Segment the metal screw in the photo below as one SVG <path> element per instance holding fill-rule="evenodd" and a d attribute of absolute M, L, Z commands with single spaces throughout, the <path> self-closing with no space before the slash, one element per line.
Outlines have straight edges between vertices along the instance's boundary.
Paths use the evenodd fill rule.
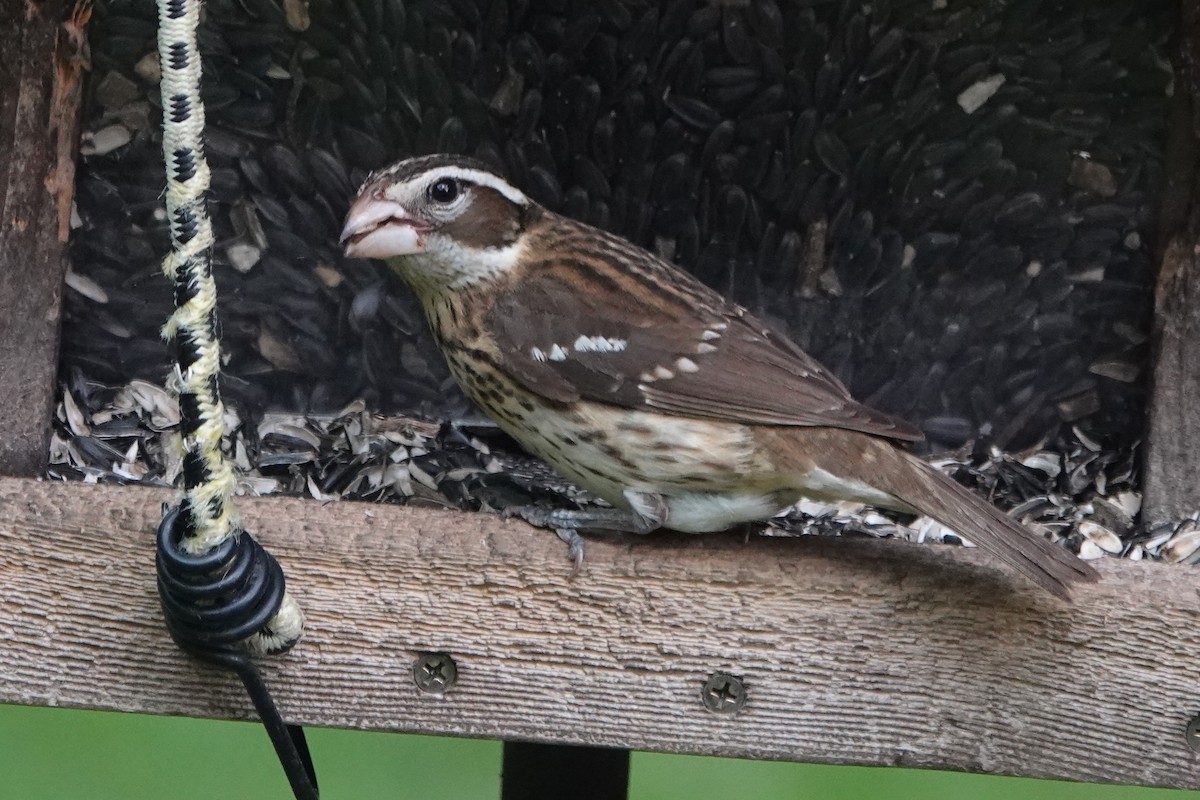
<path fill-rule="evenodd" d="M 457 679 L 457 665 L 448 653 L 433 652 L 420 654 L 413 664 L 413 677 L 416 685 L 422 692 L 441 694 L 453 687 Z"/>
<path fill-rule="evenodd" d="M 1191 749 L 1196 752 L 1200 752 L 1200 714 L 1190 720 L 1186 728 L 1185 737 L 1188 744 Z"/>
<path fill-rule="evenodd" d="M 738 677 L 722 672 L 715 672 L 706 681 L 701 692 L 701 698 L 704 705 L 709 711 L 720 714 L 734 714 L 741 710 L 747 700 L 747 691 L 744 682 Z"/>

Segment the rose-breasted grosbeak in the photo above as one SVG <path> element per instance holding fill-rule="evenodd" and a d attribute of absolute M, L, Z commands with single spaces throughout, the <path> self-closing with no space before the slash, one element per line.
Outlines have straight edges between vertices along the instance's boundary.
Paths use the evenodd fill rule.
<path fill-rule="evenodd" d="M 684 272 L 619 237 L 555 214 L 538 205 L 483 164 L 461 156 L 436 155 L 405 160 L 370 176 L 349 211 L 342 237 L 347 255 L 387 259 L 414 290 L 454 375 L 466 393 L 512 437 L 566 476 L 612 504 L 614 509 L 564 510 L 523 515 L 563 532 L 591 528 L 647 532 L 661 526 L 685 532 L 711 532 L 770 517 L 803 497 L 855 501 L 929 516 L 960 533 L 1055 595 L 1068 598 L 1068 584 L 1097 577 L 1092 569 L 892 442 L 922 438 L 912 426 L 854 401 L 839 380 L 794 344 Z"/>

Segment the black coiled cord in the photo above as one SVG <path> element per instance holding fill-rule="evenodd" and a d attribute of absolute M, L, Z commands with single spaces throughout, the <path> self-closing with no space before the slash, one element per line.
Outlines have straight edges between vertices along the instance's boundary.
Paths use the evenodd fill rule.
<path fill-rule="evenodd" d="M 285 576 L 277 561 L 246 532 L 228 538 L 210 552 L 196 556 L 183 551 L 182 543 L 188 534 L 185 515 L 179 506 L 166 512 L 158 529 L 156 552 L 157 585 L 166 625 L 177 645 L 194 656 L 237 673 L 263 722 L 297 800 L 318 800 L 319 794 L 315 772 L 302 726 L 285 724 L 257 667 L 237 644 L 265 627 L 279 609 L 284 596 Z"/>

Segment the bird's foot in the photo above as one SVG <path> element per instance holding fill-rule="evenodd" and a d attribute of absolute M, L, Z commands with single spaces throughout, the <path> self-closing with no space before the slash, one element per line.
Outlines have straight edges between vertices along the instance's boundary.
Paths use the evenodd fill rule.
<path fill-rule="evenodd" d="M 658 524 L 637 513 L 614 508 L 563 509 L 532 506 L 512 506 L 503 512 L 506 517 L 517 517 L 536 527 L 556 529 L 563 528 L 635 533 L 644 534 L 656 528 Z"/>
<path fill-rule="evenodd" d="M 612 508 L 558 509 L 539 506 L 514 506 L 503 510 L 503 516 L 519 518 L 536 527 L 552 529 L 568 546 L 570 556 L 574 565 L 573 576 L 581 572 L 584 562 L 584 541 L 579 531 L 617 532 L 645 534 L 661 525 L 658 521 L 635 512 Z"/>

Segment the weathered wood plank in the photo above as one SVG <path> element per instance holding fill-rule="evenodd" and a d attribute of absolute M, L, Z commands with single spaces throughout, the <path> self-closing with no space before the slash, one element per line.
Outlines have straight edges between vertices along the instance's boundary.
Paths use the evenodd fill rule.
<path fill-rule="evenodd" d="M 1173 96 L 1166 153 L 1167 179 L 1164 189 L 1160 233 L 1161 262 L 1156 286 L 1153 330 L 1154 368 L 1150 388 L 1149 423 L 1145 445 L 1143 521 L 1150 524 L 1178 520 L 1200 509 L 1200 412 L 1196 400 L 1200 387 L 1200 265 L 1195 248 L 1200 244 L 1200 175 L 1197 171 L 1200 139 L 1200 0 L 1181 0 L 1181 32 L 1176 90 Z"/>
<path fill-rule="evenodd" d="M 1200 236 L 1184 233 L 1171 237 L 1162 259 L 1158 279 L 1154 335 L 1155 358 L 1144 469 L 1144 522 L 1151 525 L 1166 521 L 1177 521 L 1200 509 L 1200 258 L 1197 254 Z"/>
<path fill-rule="evenodd" d="M 74 163 L 81 72 L 86 55 L 79 51 L 83 39 L 69 40 L 68 32 L 81 30 L 79 24 L 61 28 L 67 0 L 0 0 L 0 149 L 0 474 L 33 475 L 44 472 L 57 362 L 60 311 L 65 261 L 65 230 L 60 230 L 63 208 L 69 220 L 70 200 L 73 195 Z M 61 30 L 64 38 L 56 51 Z"/>
<path fill-rule="evenodd" d="M 1010 580 L 976 550 L 859 540 L 660 536 L 590 541 L 587 572 L 573 580 L 557 538 L 496 516 L 263 497 L 240 503 L 248 526 L 280 559 L 309 618 L 309 635 L 296 651 L 266 666 L 286 717 L 305 724 L 446 734 L 800 761 L 929 767 L 1098 781 L 1200 788 L 1200 758 L 1185 746 L 1185 726 L 1200 707 L 1195 664 L 1200 651 L 1198 569 L 1113 560 L 1101 563 L 1102 582 L 1080 588 L 1073 606 Z M 164 491 L 0 479 L 0 701 L 229 718 L 247 718 L 248 704 L 234 681 L 177 653 L 163 634 L 153 586 L 151 544 Z M 417 651 L 449 651 L 457 661 L 459 682 L 445 697 L 417 692 L 410 671 Z M 737 715 L 717 716 L 702 708 L 700 686 L 716 669 L 743 677 L 750 699 Z"/>

